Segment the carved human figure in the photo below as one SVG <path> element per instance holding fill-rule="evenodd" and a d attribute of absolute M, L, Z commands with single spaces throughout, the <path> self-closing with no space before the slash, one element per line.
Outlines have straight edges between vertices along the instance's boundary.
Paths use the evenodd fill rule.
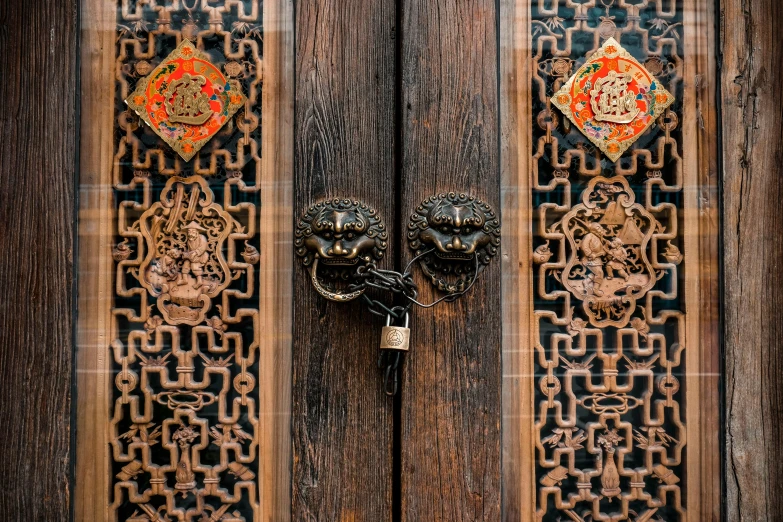
<path fill-rule="evenodd" d="M 152 271 L 166 278 L 167 280 L 172 281 L 178 278 L 179 272 L 177 264 L 177 260 L 181 257 L 181 252 L 175 248 L 171 248 L 166 253 L 152 268 Z"/>
<path fill-rule="evenodd" d="M 589 272 L 585 281 L 584 286 L 586 293 L 599 297 L 604 294 L 599 288 L 604 279 L 603 261 L 603 257 L 606 253 L 603 238 L 605 232 L 602 226 L 598 223 L 591 223 L 588 227 L 589 231 L 583 238 L 580 245 L 580 248 L 583 254 L 582 264 L 586 267 Z"/>
<path fill-rule="evenodd" d="M 196 278 L 196 283 L 194 288 L 199 289 L 203 284 L 202 276 L 203 274 L 203 265 L 209 260 L 207 237 L 202 233 L 207 231 L 194 221 L 181 228 L 187 233 L 186 251 L 181 254 L 184 260 L 182 267 L 182 274 L 177 284 L 182 285 L 187 284 L 187 276 L 192 273 Z"/>
<path fill-rule="evenodd" d="M 626 264 L 628 255 L 622 240 L 618 237 L 614 237 L 609 243 L 607 251 L 610 257 L 610 258 L 606 265 L 607 275 L 607 279 L 613 279 L 615 270 L 627 282 L 631 275 L 628 273 Z"/>

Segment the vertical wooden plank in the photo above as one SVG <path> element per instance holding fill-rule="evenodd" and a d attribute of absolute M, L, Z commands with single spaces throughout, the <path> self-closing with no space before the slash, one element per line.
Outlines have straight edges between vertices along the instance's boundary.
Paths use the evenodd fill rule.
<path fill-rule="evenodd" d="M 107 425 L 110 418 L 112 376 L 110 371 L 111 315 L 114 277 L 112 253 L 115 211 L 112 184 L 112 172 L 114 161 L 114 84 L 116 11 L 113 4 L 104 0 L 86 0 L 81 3 L 80 82 L 81 121 L 79 138 L 80 142 L 78 234 L 79 248 L 78 269 L 79 273 L 76 372 L 76 451 L 74 495 L 74 521 L 79 522 L 109 520 L 111 466 Z"/>
<path fill-rule="evenodd" d="M 259 293 L 260 301 L 259 413 L 260 417 L 259 474 L 260 521 L 290 522 L 291 516 L 291 364 L 293 296 L 292 291 L 293 249 L 292 194 L 293 176 L 293 101 L 294 57 L 293 0 L 277 0 L 263 3 L 264 37 L 264 81 L 262 95 L 262 184 L 264 188 L 259 215 L 260 253 Z"/>
<path fill-rule="evenodd" d="M 298 267 L 295 271 L 295 293 L 293 355 L 293 520 L 374 521 L 390 520 L 392 512 L 392 477 L 393 401 L 384 395 L 376 363 L 380 322 L 357 302 L 342 304 L 329 303 L 315 292 L 305 271 Z M 394 110 L 395 50 L 394 41 L 395 5 L 393 0 L 304 0 L 296 4 L 295 195 L 295 210 L 297 215 L 319 200 L 339 196 L 360 199 L 377 209 L 387 222 L 394 216 Z M 384 265 L 390 266 L 395 252 L 389 248 Z"/>
<path fill-rule="evenodd" d="M 534 369 L 532 309 L 533 300 L 532 255 L 532 208 L 530 178 L 532 156 L 530 70 L 531 55 L 530 4 L 528 0 L 501 0 L 500 30 L 501 38 L 500 78 L 502 203 L 503 231 L 505 239 L 502 245 L 503 372 L 502 391 L 503 432 L 502 477 L 502 520 L 512 522 L 531 522 L 535 511 L 534 396 Z"/>
<path fill-rule="evenodd" d="M 416 309 L 412 319 L 412 350 L 405 365 L 401 417 L 401 519 L 405 521 L 500 520 L 501 430 L 501 262 L 496 258 L 479 278 L 470 292 L 453 303 L 444 303 L 430 310 Z M 402 7 L 402 215 L 404 222 L 427 196 L 443 192 L 465 192 L 489 203 L 498 211 L 500 204 L 498 57 L 497 8 L 494 0 L 456 2 L 444 0 L 406 0 Z M 429 282 L 416 271 L 424 302 L 437 297 Z M 410 259 L 412 253 L 406 250 L 404 258 Z"/>
<path fill-rule="evenodd" d="M 699 349 L 697 357 L 701 396 L 699 400 L 700 424 L 700 453 L 697 465 L 700 469 L 696 486 L 700 500 L 700 520 L 721 521 L 722 490 L 721 445 L 721 374 L 720 331 L 721 281 L 719 240 L 720 236 L 719 158 L 717 93 L 718 89 L 717 64 L 716 3 L 710 0 L 697 0 L 694 13 L 685 15 L 694 25 L 693 52 L 693 65 L 688 71 L 695 98 L 694 107 L 689 111 L 695 121 L 692 126 L 698 158 L 694 179 L 698 190 L 696 194 L 699 224 L 699 295 L 695 305 L 700 311 L 698 329 Z"/>
<path fill-rule="evenodd" d="M 73 265 L 76 145 L 76 96 L 77 2 L 68 0 L 57 3 L 10 1 L 0 3 L 0 101 L 0 202 L 0 224 L 0 286 L 4 294 L 0 307 L 0 395 L 4 421 L 0 425 L 0 438 L 3 442 L 0 473 L 3 479 L 0 497 L 0 512 L 9 520 L 68 520 L 70 511 L 71 401 L 74 303 L 73 296 Z"/>
<path fill-rule="evenodd" d="M 781 117 L 783 108 L 780 86 L 783 81 L 783 48 L 780 44 L 780 28 L 783 24 L 783 3 L 758 0 L 721 0 L 721 112 L 723 167 L 723 235 L 725 364 L 726 498 L 725 519 L 739 522 L 774 519 L 783 511 L 783 464 L 778 454 L 783 444 L 783 360 L 780 356 L 783 329 L 779 318 L 783 312 L 783 263 L 783 176 Z"/>

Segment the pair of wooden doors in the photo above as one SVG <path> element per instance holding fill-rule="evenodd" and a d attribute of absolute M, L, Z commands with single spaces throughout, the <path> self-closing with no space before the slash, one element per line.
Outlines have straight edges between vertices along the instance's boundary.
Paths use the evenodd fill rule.
<path fill-rule="evenodd" d="M 349 521 L 496 520 L 704 520 L 718 512 L 717 299 L 711 268 L 717 263 L 715 207 L 699 202 L 714 195 L 714 57 L 711 7 L 682 1 L 418 1 L 306 2 L 88 0 L 83 7 L 77 369 L 75 515 L 78 520 Z M 331 303 L 314 290 L 295 249 L 297 219 L 313 204 L 332 197 L 364 201 L 384 218 L 388 239 L 381 268 L 401 271 L 415 255 L 409 244 L 409 218 L 427 197 L 450 192 L 472 195 L 493 205 L 501 219 L 503 245 L 466 294 L 452 302 L 411 310 L 412 348 L 403 367 L 399 394 L 389 398 L 376 363 L 382 322 L 359 302 Z M 612 37 L 652 78 L 638 97 L 667 105 L 630 132 L 637 141 L 614 149 L 602 145 L 607 129 L 580 125 L 581 105 L 570 117 L 556 95 L 600 51 L 617 60 Z M 219 86 L 208 93 L 227 110 L 199 123 L 192 106 L 176 126 L 167 99 L 147 100 L 150 85 L 167 91 L 178 66 Z M 413 273 L 426 303 L 441 295 L 420 270 Z M 583 261 L 589 241 L 599 241 L 603 262 Z M 665 86 L 673 100 L 655 98 L 655 82 Z"/>

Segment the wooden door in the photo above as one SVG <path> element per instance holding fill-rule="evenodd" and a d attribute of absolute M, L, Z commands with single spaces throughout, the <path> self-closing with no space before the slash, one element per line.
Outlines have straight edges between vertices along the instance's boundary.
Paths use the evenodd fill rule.
<path fill-rule="evenodd" d="M 0 151 L 3 236 L 0 287 L 4 288 L 0 366 L 3 412 L 0 509 L 10 520 L 147 521 L 290 521 L 775 520 L 781 470 L 774 453 L 778 441 L 775 325 L 779 208 L 778 55 L 771 35 L 782 10 L 764 2 L 665 0 L 536 1 L 312 0 L 87 0 L 52 3 L 8 2 L 0 6 Z M 436 301 L 451 284 L 470 286 L 458 299 L 410 309 L 411 348 L 400 369 L 396 395 L 377 365 L 383 318 L 364 299 L 333 303 L 322 294 L 353 284 L 349 277 L 315 290 L 306 246 L 309 220 L 334 199 L 363 205 L 379 270 L 410 271 L 420 304 Z M 632 133 L 639 141 L 613 150 L 579 113 L 557 95 L 573 76 L 583 82 L 598 51 L 615 60 L 612 37 L 674 100 L 646 85 L 668 107 Z M 449 257 L 417 259 L 434 206 L 478 207 L 492 246 L 501 230 L 501 247 L 485 249 L 476 281 L 450 278 Z M 391 308 L 409 303 L 401 294 L 370 287 L 364 295 Z M 600 264 L 588 263 L 585 244 L 598 241 Z M 465 246 L 469 232 L 440 231 Z"/>

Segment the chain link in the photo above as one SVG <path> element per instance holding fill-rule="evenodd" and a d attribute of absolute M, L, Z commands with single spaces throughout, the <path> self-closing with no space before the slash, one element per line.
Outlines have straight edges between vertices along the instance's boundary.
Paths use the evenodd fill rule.
<path fill-rule="evenodd" d="M 451 302 L 455 300 L 467 292 L 474 284 L 478 271 L 478 260 L 476 256 L 476 265 L 473 278 L 468 286 L 461 292 L 441 297 L 431 303 L 425 304 L 418 301 L 418 287 L 413 280 L 410 270 L 415 261 L 431 253 L 432 249 L 415 256 L 408 264 L 403 273 L 391 270 L 379 269 L 375 263 L 369 263 L 358 268 L 356 274 L 356 283 L 349 286 L 350 292 L 372 288 L 388 291 L 404 299 L 404 304 L 388 306 L 381 301 L 374 299 L 363 293 L 361 297 L 370 313 L 389 319 L 393 322 L 403 321 L 414 305 L 424 308 L 430 308 L 443 301 Z M 395 396 L 399 387 L 399 372 L 403 357 L 403 352 L 387 350 L 382 350 L 378 360 L 378 367 L 384 371 L 384 388 L 386 395 Z"/>

